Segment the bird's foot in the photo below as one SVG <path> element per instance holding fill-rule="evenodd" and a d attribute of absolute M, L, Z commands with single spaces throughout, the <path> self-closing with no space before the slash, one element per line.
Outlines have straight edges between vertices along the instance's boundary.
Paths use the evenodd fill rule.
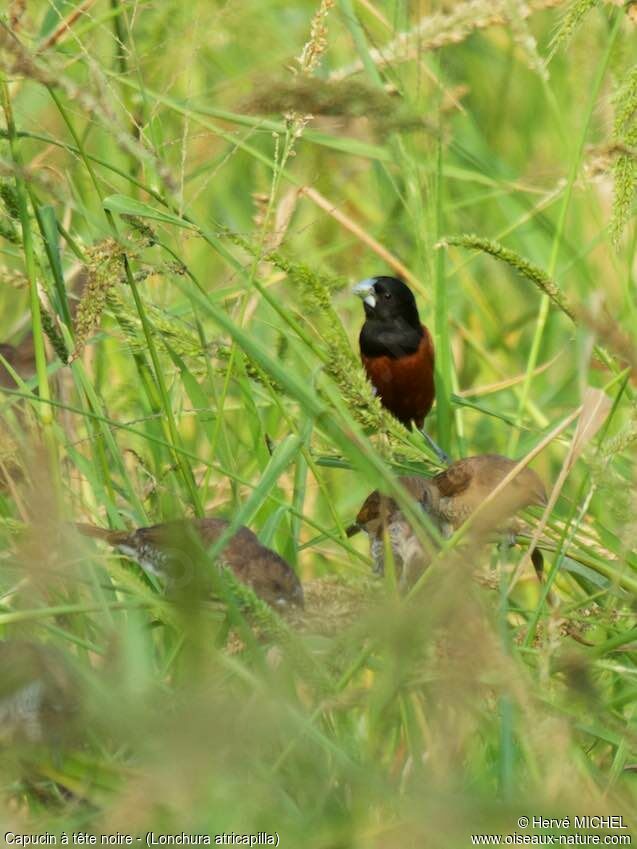
<path fill-rule="evenodd" d="M 529 555 L 535 571 L 538 580 L 541 585 L 544 581 L 544 557 L 542 552 L 539 548 L 535 547 L 530 550 Z M 511 547 L 519 544 L 520 542 L 515 526 L 507 532 L 508 543 Z"/>
<path fill-rule="evenodd" d="M 514 530 L 505 530 L 500 536 L 497 543 L 499 549 L 506 551 L 507 550 L 514 547 L 517 543 L 517 536 Z"/>
<path fill-rule="evenodd" d="M 423 428 L 420 432 L 430 448 L 444 465 L 449 466 L 452 461 L 445 451 L 442 450 Z"/>

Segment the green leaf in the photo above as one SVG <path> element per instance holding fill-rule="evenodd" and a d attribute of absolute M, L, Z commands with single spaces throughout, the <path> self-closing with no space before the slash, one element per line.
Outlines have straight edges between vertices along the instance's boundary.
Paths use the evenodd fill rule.
<path fill-rule="evenodd" d="M 145 203 L 124 195 L 114 194 L 104 199 L 103 204 L 104 209 L 119 215 L 127 215 L 147 218 L 169 224 L 173 224 L 188 229 L 197 229 L 196 227 L 184 219 L 170 213 L 156 209 Z"/>

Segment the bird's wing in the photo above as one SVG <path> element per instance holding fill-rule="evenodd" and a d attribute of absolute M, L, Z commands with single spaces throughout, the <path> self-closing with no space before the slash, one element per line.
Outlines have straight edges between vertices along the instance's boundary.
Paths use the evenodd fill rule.
<path fill-rule="evenodd" d="M 168 546 L 174 543 L 180 543 L 198 539 L 204 549 L 213 544 L 229 524 L 228 520 L 212 517 L 198 519 L 177 519 L 164 522 L 152 526 L 139 528 L 127 536 L 134 537 L 137 543 L 152 545 L 160 548 Z M 245 537 L 244 542 L 248 542 L 248 534 L 254 536 L 245 528 L 239 528 L 237 533 Z M 125 540 L 121 538 L 115 541 L 120 543 Z"/>
<path fill-rule="evenodd" d="M 461 460 L 452 464 L 449 468 L 435 476 L 433 480 L 438 489 L 441 497 L 450 497 L 458 495 L 464 492 L 469 486 L 474 476 L 473 464 L 465 460 Z"/>
<path fill-rule="evenodd" d="M 397 502 L 392 498 L 381 494 L 379 490 L 375 490 L 367 496 L 356 517 L 356 527 L 365 529 L 369 523 L 388 518 L 399 512 Z M 397 481 L 403 486 L 414 500 L 420 501 L 428 484 L 428 479 L 421 476 L 415 475 L 411 476 L 400 476 Z M 355 534 L 353 525 L 351 535 L 348 528 L 348 536 Z"/>

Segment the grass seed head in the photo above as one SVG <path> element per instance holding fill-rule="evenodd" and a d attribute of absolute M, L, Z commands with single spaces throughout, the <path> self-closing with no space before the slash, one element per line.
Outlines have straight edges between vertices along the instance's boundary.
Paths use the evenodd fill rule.
<path fill-rule="evenodd" d="M 320 63 L 321 59 L 327 48 L 327 16 L 335 4 L 335 0 L 321 0 L 321 4 L 312 19 L 310 30 L 310 37 L 296 61 L 300 74 L 312 75 Z"/>
<path fill-rule="evenodd" d="M 569 43 L 585 17 L 592 9 L 600 4 L 600 0 L 571 0 L 562 18 L 556 33 L 552 40 L 550 54 L 551 56 L 561 47 Z"/>
<path fill-rule="evenodd" d="M 114 239 L 108 239 L 86 250 L 87 259 L 86 264 L 88 274 L 88 278 L 77 309 L 75 320 L 75 349 L 71 355 L 70 363 L 79 357 L 92 333 L 99 323 L 103 312 L 106 306 L 109 292 L 120 281 L 123 251 L 120 245 Z"/>
<path fill-rule="evenodd" d="M 611 231 L 613 242 L 617 248 L 630 214 L 637 184 L 637 158 L 634 153 L 637 146 L 637 65 L 634 65 L 618 91 L 615 99 L 616 113 L 614 131 L 617 144 L 623 147 L 616 160 L 613 168 L 614 184 L 614 197 L 611 224 Z"/>
<path fill-rule="evenodd" d="M 0 199 L 8 215 L 16 221 L 20 221 L 19 203 L 14 181 L 3 177 L 0 181 Z"/>

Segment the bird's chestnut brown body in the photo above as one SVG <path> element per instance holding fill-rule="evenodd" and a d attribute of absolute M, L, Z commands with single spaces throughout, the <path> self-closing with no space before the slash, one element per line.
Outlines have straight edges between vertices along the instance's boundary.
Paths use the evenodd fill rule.
<path fill-rule="evenodd" d="M 433 405 L 435 396 L 434 375 L 434 348 L 430 333 L 425 326 L 422 326 L 423 335 L 416 351 L 394 358 L 386 355 L 370 356 L 361 353 L 363 366 L 383 405 L 387 409 L 406 427 L 410 427 L 412 422 L 419 428 L 423 428 L 424 420 Z"/>

